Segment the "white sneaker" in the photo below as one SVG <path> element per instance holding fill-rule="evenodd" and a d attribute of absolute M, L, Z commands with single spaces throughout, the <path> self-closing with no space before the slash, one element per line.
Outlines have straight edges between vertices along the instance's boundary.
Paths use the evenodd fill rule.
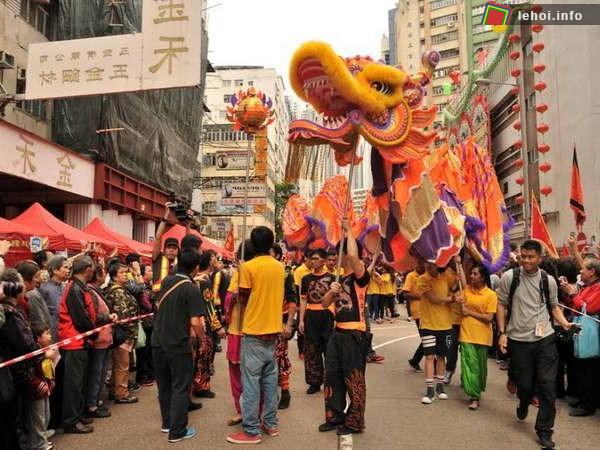
<path fill-rule="evenodd" d="M 428 396 L 424 396 L 421 401 L 422 404 L 432 404 L 433 400 L 434 399 Z"/>
<path fill-rule="evenodd" d="M 446 400 L 448 399 L 448 395 L 444 392 L 437 394 L 437 397 L 442 400 Z"/>

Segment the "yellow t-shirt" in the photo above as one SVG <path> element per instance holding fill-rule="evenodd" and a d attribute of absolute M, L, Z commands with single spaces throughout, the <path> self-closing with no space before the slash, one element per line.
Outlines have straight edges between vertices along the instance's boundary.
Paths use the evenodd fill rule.
<path fill-rule="evenodd" d="M 268 255 L 262 255 L 240 265 L 239 288 L 251 290 L 249 299 L 245 309 L 242 331 L 244 334 L 257 335 L 280 333 L 282 329 L 282 312 L 284 296 L 285 271 L 283 265 L 274 258 Z"/>
<path fill-rule="evenodd" d="M 389 273 L 385 273 L 381 275 L 380 292 L 381 295 L 395 295 L 396 291 L 395 286 L 395 281 Z"/>
<path fill-rule="evenodd" d="M 411 271 L 406 277 L 402 289 L 404 292 L 408 292 L 413 295 L 420 295 L 418 288 L 418 284 L 419 274 L 415 271 Z M 414 319 L 420 319 L 420 299 L 416 299 L 414 300 L 409 300 L 410 302 L 411 317 Z"/>
<path fill-rule="evenodd" d="M 459 341 L 467 343 L 491 346 L 493 341 L 492 328 L 492 323 L 485 323 L 471 316 L 463 316 L 461 324 Z M 464 290 L 465 306 L 479 313 L 496 313 L 497 307 L 497 296 L 495 292 L 487 287 L 479 291 L 474 291 L 470 286 Z"/>
<path fill-rule="evenodd" d="M 425 297 L 425 293 L 431 291 L 435 297 L 448 297 L 450 294 L 450 288 L 454 285 L 455 279 L 455 275 L 445 272 L 434 278 L 427 273 L 422 274 L 418 280 L 418 289 L 421 294 L 421 303 L 420 307 L 421 321 L 420 325 L 421 329 L 434 330 L 452 330 L 453 320 L 452 310 L 449 303 L 441 304 L 432 303 Z"/>
<path fill-rule="evenodd" d="M 342 267 L 341 266 L 338 272 L 337 268 L 336 268 L 332 270 L 328 270 L 330 269 L 326 268 L 328 272 L 336 276 L 337 276 L 339 272 L 340 277 L 344 276 L 344 268 Z"/>
<path fill-rule="evenodd" d="M 237 335 L 242 335 L 241 328 L 240 314 L 241 306 L 239 303 L 236 303 L 232 308 L 230 322 L 227 329 L 228 334 Z M 239 279 L 238 269 L 234 269 L 230 282 L 228 289 L 228 293 L 237 294 L 238 290 L 238 277 Z"/>
<path fill-rule="evenodd" d="M 376 279 L 376 274 L 375 276 L 372 272 L 369 282 L 368 287 L 367 285 L 366 295 L 377 295 L 381 294 L 381 291 L 380 286 L 377 280 Z"/>
<path fill-rule="evenodd" d="M 296 268 L 293 274 L 294 279 L 294 283 L 297 288 L 301 287 L 302 278 L 306 275 L 310 274 L 311 270 L 303 263 L 303 264 Z"/>

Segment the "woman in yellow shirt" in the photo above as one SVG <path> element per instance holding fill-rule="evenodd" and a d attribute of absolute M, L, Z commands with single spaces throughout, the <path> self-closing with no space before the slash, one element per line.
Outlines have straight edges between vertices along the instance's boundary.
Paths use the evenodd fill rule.
<path fill-rule="evenodd" d="M 462 320 L 460 326 L 461 372 L 461 379 L 464 391 L 469 397 L 471 401 L 469 409 L 474 410 L 478 409 L 482 392 L 485 391 L 487 376 L 487 359 L 488 349 L 492 344 L 492 321 L 497 308 L 497 297 L 495 292 L 490 289 L 490 275 L 482 265 L 474 265 L 469 272 L 469 283 L 463 293 L 464 299 L 462 306 Z"/>
<path fill-rule="evenodd" d="M 380 306 L 380 316 L 382 319 L 385 314 L 385 309 L 389 310 L 389 321 L 392 323 L 397 315 L 395 311 L 396 281 L 394 269 L 384 264 L 381 269 L 380 297 L 381 301 Z"/>

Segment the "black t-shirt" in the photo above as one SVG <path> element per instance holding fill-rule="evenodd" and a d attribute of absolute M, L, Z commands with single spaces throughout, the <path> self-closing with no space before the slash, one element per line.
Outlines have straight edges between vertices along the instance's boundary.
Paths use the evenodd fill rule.
<path fill-rule="evenodd" d="M 366 289 L 370 280 L 370 276 L 366 269 L 364 275 L 359 279 L 352 273 L 341 278 L 342 291 L 338 296 L 335 302 L 335 319 L 339 328 L 364 329 L 365 323 L 365 305 Z M 344 323 L 348 323 L 348 326 L 340 325 Z"/>
<path fill-rule="evenodd" d="M 151 342 L 152 347 L 161 347 L 163 351 L 180 354 L 191 353 L 190 338 L 190 318 L 206 315 L 206 310 L 201 291 L 186 275 L 176 274 L 165 278 L 162 283 L 161 290 L 157 297 L 159 301 L 169 289 L 177 283 L 186 279 L 191 281 L 179 286 L 163 300 L 154 316 L 154 329 Z"/>
<path fill-rule="evenodd" d="M 311 273 L 302 277 L 301 290 L 301 296 L 306 297 L 307 304 L 320 304 L 322 299 L 328 292 L 331 284 L 335 279 L 334 275 L 326 271 L 324 274 L 318 275 Z"/>

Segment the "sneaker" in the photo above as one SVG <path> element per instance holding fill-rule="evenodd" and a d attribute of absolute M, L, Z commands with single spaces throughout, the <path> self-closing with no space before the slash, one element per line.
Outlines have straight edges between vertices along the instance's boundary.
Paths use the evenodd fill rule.
<path fill-rule="evenodd" d="M 406 321 L 410 323 L 411 321 L 412 323 L 412 318 L 411 317 L 407 317 Z"/>
<path fill-rule="evenodd" d="M 446 394 L 444 390 L 444 385 L 441 383 L 437 383 L 435 389 L 437 397 L 442 400 L 446 400 L 448 399 L 448 395 Z"/>
<path fill-rule="evenodd" d="M 509 379 L 507 382 L 506 387 L 509 393 L 513 394 L 512 395 L 516 394 L 517 390 L 517 388 L 516 384 Z"/>
<path fill-rule="evenodd" d="M 49 441 L 47 441 L 46 449 L 44 450 L 54 450 L 55 448 L 55 444 L 53 442 Z"/>
<path fill-rule="evenodd" d="M 267 428 L 265 425 L 261 426 L 261 430 L 266 434 L 271 437 L 275 437 L 279 436 L 280 432 L 281 431 L 277 428 L 276 427 L 272 428 Z"/>
<path fill-rule="evenodd" d="M 341 425 L 337 427 L 337 433 L 335 433 L 339 436 L 350 435 L 348 434 L 358 433 L 348 428 L 344 425 Z"/>
<path fill-rule="evenodd" d="M 431 404 L 433 401 L 435 394 L 434 388 L 432 387 L 427 387 L 426 395 L 422 398 L 421 402 L 424 404 Z"/>
<path fill-rule="evenodd" d="M 136 403 L 138 402 L 138 398 L 134 396 L 127 396 L 129 397 L 119 398 L 115 399 L 115 404 L 131 404 Z"/>
<path fill-rule="evenodd" d="M 170 429 L 171 428 L 166 427 L 162 427 L 160 431 L 162 432 L 160 433 L 169 433 Z"/>
<path fill-rule="evenodd" d="M 306 392 L 306 393 L 310 395 L 313 394 L 318 393 L 320 390 L 320 386 L 318 385 L 310 385 Z"/>
<path fill-rule="evenodd" d="M 134 383 L 129 383 L 128 386 L 129 391 L 136 393 L 140 391 L 141 389 L 141 387 L 139 383 L 133 382 Z"/>
<path fill-rule="evenodd" d="M 191 399 L 188 405 L 188 412 L 190 412 L 198 410 L 202 408 L 202 403 L 200 403 L 192 402 Z"/>
<path fill-rule="evenodd" d="M 54 429 L 49 429 L 44 432 L 44 435 L 47 440 L 48 439 L 52 438 L 56 433 L 56 430 Z"/>
<path fill-rule="evenodd" d="M 260 435 L 250 435 L 244 432 L 245 431 L 241 431 L 236 433 L 230 434 L 227 438 L 227 442 L 237 444 L 260 444 L 262 441 Z"/>
<path fill-rule="evenodd" d="M 418 363 L 414 362 L 411 358 L 408 362 L 411 367 L 414 371 L 418 373 L 422 373 L 423 371 Z"/>
<path fill-rule="evenodd" d="M 281 393 L 281 397 L 278 405 L 278 409 L 286 409 L 289 407 L 291 398 L 289 391 L 290 390 L 284 390 L 282 389 Z"/>
<path fill-rule="evenodd" d="M 149 380 L 144 380 L 140 382 L 141 386 L 146 387 L 150 387 L 154 385 L 154 380 L 148 379 Z"/>
<path fill-rule="evenodd" d="M 474 399 L 472 399 L 470 404 L 469 407 L 470 410 L 478 410 L 480 405 L 478 400 Z"/>
<path fill-rule="evenodd" d="M 552 442 L 551 435 L 547 434 L 538 434 L 538 441 L 542 447 L 542 448 L 547 449 L 555 449 L 555 444 L 553 440 Z"/>
<path fill-rule="evenodd" d="M 445 385 L 447 385 L 451 384 L 451 381 L 454 374 L 454 371 L 446 371 L 443 382 L 444 382 Z"/>
<path fill-rule="evenodd" d="M 171 438 L 171 436 L 168 440 L 169 443 L 174 443 L 178 442 L 195 437 L 197 435 L 197 431 L 195 428 L 191 427 L 187 427 L 184 435 L 180 437 L 176 438 Z"/>
<path fill-rule="evenodd" d="M 375 353 L 374 353 L 367 355 L 367 363 L 382 363 L 385 359 L 386 358 L 382 356 Z"/>
<path fill-rule="evenodd" d="M 507 371 L 509 369 L 509 365 L 507 361 L 505 360 L 503 360 L 499 362 L 499 366 L 500 370 L 505 371 Z"/>
<path fill-rule="evenodd" d="M 93 427 L 84 424 L 80 422 L 78 422 L 74 425 L 66 425 L 63 427 L 63 431 L 66 435 L 67 433 L 74 434 L 87 434 L 93 432 Z"/>
<path fill-rule="evenodd" d="M 195 390 L 194 392 L 193 390 L 193 395 L 198 398 L 214 398 L 216 395 L 213 391 L 209 390 Z"/>
<path fill-rule="evenodd" d="M 325 422 L 318 426 L 319 433 L 320 432 L 326 432 L 334 430 L 338 427 L 338 425 L 334 423 L 329 422 Z"/>
<path fill-rule="evenodd" d="M 518 408 L 517 406 L 516 415 L 518 420 L 520 421 L 524 421 L 527 417 L 529 404 L 525 402 L 520 402 Z"/>
<path fill-rule="evenodd" d="M 88 410 L 84 413 L 86 418 L 107 418 L 111 416 L 111 415 L 110 411 L 106 408 L 102 407 L 100 409 L 100 407 L 93 410 Z"/>
<path fill-rule="evenodd" d="M 215 346 L 215 352 L 218 353 L 222 352 L 222 347 L 219 343 L 219 345 Z"/>
<path fill-rule="evenodd" d="M 90 425 L 92 422 L 93 424 L 93 419 L 87 416 L 84 416 L 79 418 L 79 422 L 80 422 L 85 425 Z"/>

